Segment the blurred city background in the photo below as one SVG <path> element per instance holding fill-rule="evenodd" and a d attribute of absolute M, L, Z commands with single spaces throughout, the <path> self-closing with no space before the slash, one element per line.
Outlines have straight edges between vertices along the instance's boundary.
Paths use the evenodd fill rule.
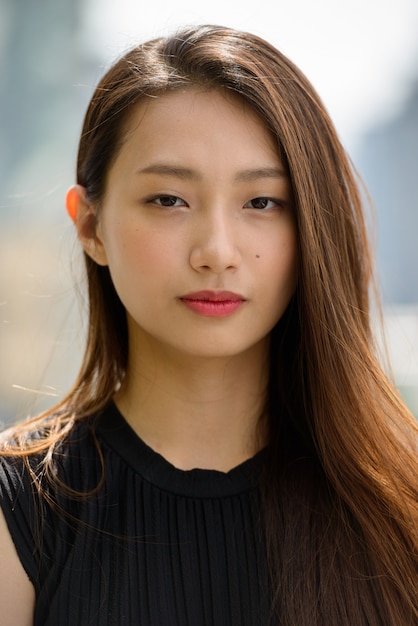
<path fill-rule="evenodd" d="M 72 384 L 81 360 L 85 306 L 81 255 L 63 204 L 66 190 L 73 182 L 78 138 L 84 112 L 96 82 L 113 59 L 133 44 L 174 30 L 180 25 L 196 23 L 218 23 L 249 30 L 271 41 L 302 68 L 322 96 L 345 146 L 374 199 L 378 230 L 374 233 L 388 347 L 396 382 L 409 407 L 418 416 L 418 5 L 417 0 L 300 0 L 286 1 L 212 0 L 209 7 L 191 0 L 143 2 L 132 0 L 0 0 L 0 422 L 18 419 L 54 403 Z"/>

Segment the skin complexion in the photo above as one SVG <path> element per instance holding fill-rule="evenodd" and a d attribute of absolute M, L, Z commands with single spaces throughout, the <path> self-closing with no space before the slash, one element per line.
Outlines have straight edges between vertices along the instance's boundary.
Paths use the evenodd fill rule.
<path fill-rule="evenodd" d="M 167 443 L 172 432 L 174 439 L 196 446 L 196 438 L 219 449 L 219 440 L 234 439 L 241 451 L 218 465 L 228 467 L 254 453 L 254 435 L 265 393 L 269 333 L 285 310 L 295 290 L 297 275 L 297 240 L 290 183 L 271 136 L 256 114 L 235 96 L 196 88 L 141 101 L 127 120 L 123 143 L 108 174 L 105 196 L 99 210 L 89 204 L 82 187 L 74 188 L 68 198 L 77 198 L 79 236 L 87 253 L 99 264 L 108 265 L 116 290 L 127 311 L 129 335 L 129 371 L 117 398 L 119 407 L 143 439 L 181 465 L 189 466 L 189 461 L 180 460 Z"/>

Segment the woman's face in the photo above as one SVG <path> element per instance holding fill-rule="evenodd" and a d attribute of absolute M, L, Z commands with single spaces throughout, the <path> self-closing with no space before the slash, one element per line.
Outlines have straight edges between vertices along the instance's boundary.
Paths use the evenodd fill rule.
<path fill-rule="evenodd" d="M 294 293 L 297 277 L 297 240 L 290 183 L 268 131 L 255 113 L 238 98 L 221 92 L 194 88 L 143 101 L 131 114 L 122 146 L 108 174 L 105 195 L 100 207 L 95 240 L 84 244 L 88 253 L 101 265 L 108 265 L 116 289 L 127 313 L 131 349 L 138 346 L 202 357 L 229 357 L 267 345 L 269 333 L 282 315 Z"/>

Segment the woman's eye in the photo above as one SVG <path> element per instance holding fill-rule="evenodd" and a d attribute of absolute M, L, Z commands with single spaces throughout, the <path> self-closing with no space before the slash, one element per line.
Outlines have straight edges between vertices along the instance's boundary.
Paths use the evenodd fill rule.
<path fill-rule="evenodd" d="M 252 199 L 244 205 L 244 208 L 249 208 L 262 210 L 269 209 L 276 207 L 279 203 L 275 200 L 271 198 L 265 197 L 257 197 Z"/>
<path fill-rule="evenodd" d="M 176 196 L 168 195 L 159 195 L 161 196 L 156 196 L 150 199 L 149 202 L 164 207 L 175 207 L 186 206 L 185 201 L 180 198 Z"/>

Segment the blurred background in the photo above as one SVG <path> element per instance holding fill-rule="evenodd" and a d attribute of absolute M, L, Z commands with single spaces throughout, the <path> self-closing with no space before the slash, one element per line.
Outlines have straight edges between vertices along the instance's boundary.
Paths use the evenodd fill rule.
<path fill-rule="evenodd" d="M 72 384 L 81 360 L 85 312 L 84 283 L 80 252 L 63 205 L 66 190 L 74 181 L 77 144 L 84 112 L 96 82 L 116 57 L 136 43 L 172 31 L 184 24 L 216 23 L 252 31 L 274 43 L 303 70 L 319 92 L 354 163 L 366 183 L 376 207 L 378 229 L 374 236 L 384 309 L 385 330 L 396 383 L 412 411 L 418 416 L 418 5 L 417 0 L 285 0 L 232 0 L 201 3 L 191 0 L 141 2 L 133 0 L 0 0 L 0 421 L 16 420 L 54 403 Z"/>

